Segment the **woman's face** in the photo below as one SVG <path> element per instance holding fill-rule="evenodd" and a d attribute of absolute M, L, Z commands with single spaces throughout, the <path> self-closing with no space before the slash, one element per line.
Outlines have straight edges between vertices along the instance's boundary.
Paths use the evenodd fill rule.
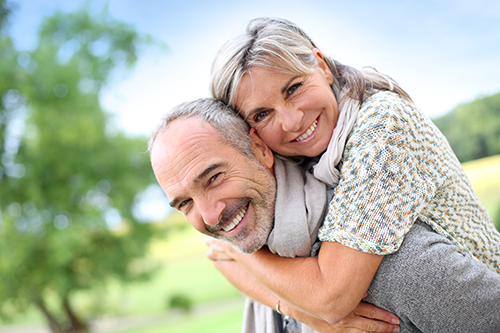
<path fill-rule="evenodd" d="M 236 106 L 242 115 L 271 149 L 280 154 L 287 156 L 317 156 L 326 150 L 338 118 L 337 102 L 331 88 L 333 81 L 333 76 L 331 72 L 319 51 L 314 50 L 318 66 L 313 68 L 313 72 L 303 76 L 279 73 L 260 67 L 254 67 L 249 74 L 245 74 L 236 92 Z"/>

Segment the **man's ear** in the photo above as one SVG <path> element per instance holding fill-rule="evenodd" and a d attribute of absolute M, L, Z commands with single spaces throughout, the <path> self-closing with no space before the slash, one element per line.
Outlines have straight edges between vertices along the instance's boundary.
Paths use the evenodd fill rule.
<path fill-rule="evenodd" d="M 333 83 L 334 77 L 327 63 L 324 58 L 323 54 L 316 48 L 312 50 L 319 67 L 323 72 L 329 84 L 332 85 Z"/>
<path fill-rule="evenodd" d="M 274 156 L 272 151 L 256 132 L 255 128 L 251 128 L 249 136 L 252 146 L 253 151 L 256 157 L 269 169 L 273 171 L 274 160 Z"/>

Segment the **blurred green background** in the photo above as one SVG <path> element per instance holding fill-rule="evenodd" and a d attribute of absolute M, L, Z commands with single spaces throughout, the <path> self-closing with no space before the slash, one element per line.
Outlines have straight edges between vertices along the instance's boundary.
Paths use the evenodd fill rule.
<path fill-rule="evenodd" d="M 240 332 L 244 299 L 213 267 L 205 257 L 204 236 L 194 231 L 179 213 L 167 211 L 164 196 L 155 184 L 147 152 L 147 131 L 170 105 L 206 95 L 209 65 L 216 53 L 204 53 L 203 44 L 195 51 L 174 47 L 182 34 L 184 43 L 190 43 L 189 34 L 205 36 L 196 13 L 189 17 L 185 7 L 174 1 L 159 3 L 152 1 L 139 16 L 162 9 L 174 16 L 177 10 L 186 21 L 174 23 L 181 32 L 168 35 L 171 40 L 162 40 L 153 30 L 142 32 L 132 20 L 118 19 L 111 14 L 115 2 L 89 1 L 69 9 L 41 6 L 39 1 L 0 1 L 0 332 L 34 333 L 55 332 Z M 394 65 L 391 60 L 392 53 L 387 51 L 385 56 L 370 54 L 385 72 L 402 72 L 403 87 L 419 85 L 415 99 L 430 107 L 429 115 L 450 141 L 479 197 L 499 228 L 500 222 L 500 88 L 497 78 L 498 66 L 477 68 L 474 73 L 459 71 L 463 80 L 459 90 L 450 73 L 447 81 L 441 81 L 442 93 L 436 97 L 428 75 L 416 75 L 406 64 L 411 55 Z M 466 11 L 487 22 L 492 16 L 486 1 L 480 11 L 463 3 L 451 8 L 457 18 Z M 245 17 L 233 15 L 227 21 L 240 20 L 238 27 L 251 17 L 279 12 L 282 8 L 261 5 L 261 12 L 250 10 Z M 445 74 L 456 59 L 429 58 L 418 66 L 432 68 L 440 63 Z M 483 40 L 493 55 L 498 53 L 500 35 L 489 32 Z M 306 25 L 318 12 L 298 14 L 287 8 L 285 17 L 304 21 Z M 164 76 L 163 61 L 181 69 Z M 38 16 L 35 27 L 16 22 Z M 469 53 L 469 60 L 488 63 L 489 59 Z M 366 61 L 357 55 L 338 53 L 355 62 Z M 204 71 L 189 72 L 190 63 L 204 66 Z M 27 25 L 34 36 L 31 41 L 25 35 Z M 408 8 L 393 8 L 393 13 L 405 13 Z M 209 27 L 218 33 L 223 25 L 215 24 Z M 180 67 L 175 54 L 185 57 Z M 389 8 L 392 2 L 384 0 L 381 7 Z M 395 43 L 392 35 L 387 37 L 387 43 Z M 140 73 L 156 74 L 144 78 Z M 410 22 L 406 32 L 412 35 Z M 222 42 L 211 45 L 216 50 Z M 304 5 L 293 1 L 286 4 Z M 431 39 L 427 45 L 439 42 Z M 424 34 L 428 26 L 421 26 Z M 316 27 L 327 22 L 316 22 Z"/>

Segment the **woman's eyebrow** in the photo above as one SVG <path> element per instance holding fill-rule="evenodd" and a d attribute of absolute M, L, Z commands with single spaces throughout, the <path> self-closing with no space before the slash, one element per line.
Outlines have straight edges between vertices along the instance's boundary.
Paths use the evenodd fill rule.
<path fill-rule="evenodd" d="M 264 107 L 259 107 L 251 111 L 247 114 L 248 115 L 244 117 L 244 119 L 246 122 L 248 118 L 254 114 L 262 111 L 268 109 Z"/>
<path fill-rule="evenodd" d="M 281 94 L 284 94 L 288 88 L 291 83 L 296 79 L 302 75 L 297 75 L 295 76 L 294 76 L 287 81 L 285 83 L 281 89 Z M 254 114 L 267 109 L 268 108 L 263 107 L 259 107 L 250 111 L 244 118 L 245 121 L 251 116 Z"/>
<path fill-rule="evenodd" d="M 291 83 L 296 79 L 302 75 L 297 75 L 295 76 L 294 76 L 287 81 L 283 86 L 281 90 L 281 93 L 284 94 L 288 88 Z"/>

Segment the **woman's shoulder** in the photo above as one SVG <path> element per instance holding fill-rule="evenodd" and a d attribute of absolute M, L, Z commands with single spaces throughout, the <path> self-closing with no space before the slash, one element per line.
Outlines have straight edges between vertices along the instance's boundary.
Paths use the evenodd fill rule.
<path fill-rule="evenodd" d="M 379 142 L 391 137 L 397 132 L 410 130 L 417 126 L 417 124 L 427 123 L 424 119 L 420 111 L 411 103 L 406 100 L 396 93 L 388 91 L 382 91 L 374 94 L 365 100 L 358 113 L 358 117 L 351 133 L 351 139 L 356 140 L 365 141 L 370 140 Z"/>
<path fill-rule="evenodd" d="M 362 104 L 358 113 L 358 122 L 363 122 L 369 120 L 379 122 L 383 122 L 388 120 L 393 121 L 399 119 L 404 121 L 408 121 L 412 118 L 421 118 L 421 113 L 412 102 L 406 100 L 397 93 L 389 91 L 380 91 L 367 98 Z"/>
<path fill-rule="evenodd" d="M 365 100 L 361 106 L 361 110 L 368 110 L 383 107 L 390 107 L 394 108 L 407 107 L 409 103 L 403 99 L 400 95 L 394 92 L 388 91 L 380 91 L 375 93 L 371 96 Z"/>
<path fill-rule="evenodd" d="M 392 92 L 388 91 L 382 91 L 374 94 L 365 100 L 360 107 L 358 114 L 357 125 L 360 126 L 365 126 L 369 124 L 367 122 L 371 123 L 376 122 L 376 123 L 383 122 L 387 119 L 392 117 L 392 113 L 397 109 L 402 108 L 402 99 L 396 94 Z"/>

